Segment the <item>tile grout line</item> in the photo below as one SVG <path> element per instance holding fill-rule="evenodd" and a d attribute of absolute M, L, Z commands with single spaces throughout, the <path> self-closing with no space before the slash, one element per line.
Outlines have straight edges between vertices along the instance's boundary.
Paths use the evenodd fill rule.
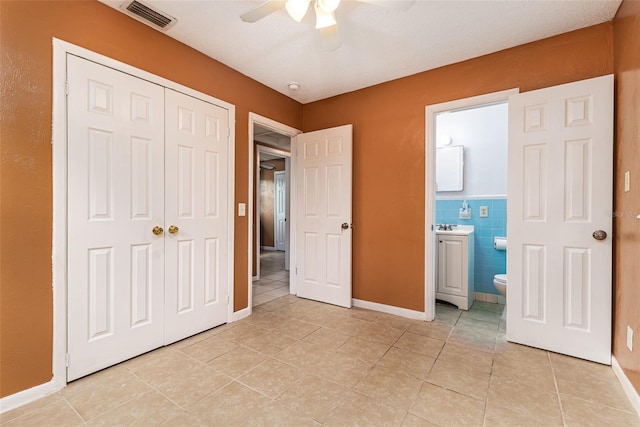
<path fill-rule="evenodd" d="M 564 410 L 560 396 L 554 364 L 552 363 L 550 351 L 546 351 L 548 361 L 551 367 L 552 375 L 553 375 L 554 385 L 559 406 L 563 426 L 567 427 L 567 422 L 566 422 Z"/>
<path fill-rule="evenodd" d="M 210 366 L 205 362 L 199 360 L 186 353 L 184 353 L 178 349 L 171 349 L 199 364 L 203 367 L 212 369 L 218 373 L 227 377 L 230 381 L 224 384 L 197 400 L 190 403 L 194 405 L 210 396 L 216 392 L 232 383 L 235 379 L 224 373 Z M 200 421 L 199 417 L 198 417 L 184 406 L 179 404 L 166 395 L 159 389 L 137 374 L 125 366 L 126 370 L 139 379 L 156 392 L 173 404 L 183 412 L 192 416 Z M 213 360 L 231 351 L 230 350 L 212 359 Z M 211 337 L 209 337 L 191 345 L 198 344 Z M 118 407 L 118 408 L 135 399 L 133 398 Z M 159 384 L 158 387 L 166 383 Z M 144 393 L 142 395 L 149 393 L 150 392 Z M 111 412 L 108 411 L 104 413 Z"/>
<path fill-rule="evenodd" d="M 143 382 L 153 390 L 159 394 L 173 404 L 185 412 L 189 413 L 187 410 L 180 405 L 175 402 L 156 387 L 151 384 L 146 380 L 135 373 L 136 372 L 129 371 L 129 372 Z M 136 398 L 133 399 L 128 400 L 130 401 L 125 402 L 125 404 L 131 401 L 135 399 Z M 166 381 L 166 382 L 159 385 L 160 386 L 164 384 L 169 381 Z M 151 392 L 147 392 L 142 395 L 146 394 Z M 139 396 L 135 398 L 141 397 Z"/>
<path fill-rule="evenodd" d="M 82 421 L 82 424 L 86 424 L 89 420 L 85 420 L 80 414 L 74 406 L 67 400 L 65 396 L 61 394 L 61 396 L 62 400 L 66 402 L 66 403 L 74 412 Z"/>
<path fill-rule="evenodd" d="M 492 353 L 491 368 L 489 374 L 489 383 L 487 387 L 487 394 L 485 399 L 485 403 L 483 415 L 483 426 L 487 427 L 486 426 L 487 420 L 487 411 L 489 399 L 489 391 L 491 388 L 491 384 L 494 379 L 494 374 L 495 354 L 495 350 L 497 346 L 497 334 L 496 336 L 496 342 L 494 348 L 494 352 Z"/>

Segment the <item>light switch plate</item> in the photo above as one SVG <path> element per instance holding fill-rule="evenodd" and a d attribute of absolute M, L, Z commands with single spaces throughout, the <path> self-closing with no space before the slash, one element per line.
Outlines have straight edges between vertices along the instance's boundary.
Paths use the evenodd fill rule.
<path fill-rule="evenodd" d="M 239 203 L 238 206 L 238 216 L 246 216 L 246 204 L 244 203 Z"/>
<path fill-rule="evenodd" d="M 479 216 L 482 217 L 488 217 L 488 206 L 480 206 L 479 209 Z"/>
<path fill-rule="evenodd" d="M 625 192 L 629 192 L 630 190 L 630 171 L 627 170 L 624 175 L 624 190 Z"/>

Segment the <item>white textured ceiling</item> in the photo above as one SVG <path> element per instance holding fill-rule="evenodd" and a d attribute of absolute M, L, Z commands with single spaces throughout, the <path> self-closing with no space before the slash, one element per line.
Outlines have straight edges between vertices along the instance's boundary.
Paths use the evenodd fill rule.
<path fill-rule="evenodd" d="M 336 13 L 342 46 L 334 51 L 325 51 L 314 25 L 314 15 L 311 9 L 301 23 L 295 23 L 283 8 L 255 23 L 244 23 L 238 16 L 262 1 L 208 0 L 141 0 L 178 19 L 178 23 L 165 32 L 170 36 L 264 84 L 302 103 L 307 103 L 508 48 L 573 30 L 612 20 L 622 0 L 499 0 L 492 1 L 432 0 L 418 0 L 408 11 L 397 11 L 354 0 L 343 0 Z M 119 8 L 123 0 L 99 0 L 112 7 Z M 295 92 L 288 89 L 288 82 L 298 82 L 302 88 Z"/>

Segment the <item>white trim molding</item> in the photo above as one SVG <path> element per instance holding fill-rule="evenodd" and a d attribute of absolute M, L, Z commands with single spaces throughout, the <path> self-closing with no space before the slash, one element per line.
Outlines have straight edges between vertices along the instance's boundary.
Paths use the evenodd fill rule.
<path fill-rule="evenodd" d="M 256 271 L 253 271 L 253 249 L 259 247 L 259 233 L 256 233 L 255 240 L 253 235 L 254 229 L 254 206 L 259 209 L 259 202 L 253 199 L 254 188 L 258 188 L 257 180 L 259 176 L 259 166 L 254 164 L 255 155 L 259 151 L 282 155 L 285 159 L 287 171 L 293 171 L 295 166 L 295 156 L 293 148 L 296 135 L 303 133 L 297 129 L 250 111 L 248 123 L 248 173 L 248 192 L 247 196 L 248 204 L 248 250 L 247 254 L 248 264 L 248 305 L 247 309 L 250 315 L 252 311 L 253 295 L 252 289 L 253 281 L 260 280 L 259 261 L 258 259 Z M 260 145 L 254 141 L 254 127 L 255 123 L 291 138 L 291 152 L 284 151 Z M 293 212 L 296 200 L 295 193 L 295 181 L 288 172 L 289 179 L 287 184 L 289 188 L 290 200 L 289 243 L 288 249 L 290 262 L 290 292 L 295 295 L 295 278 L 294 274 L 295 258 L 295 216 Z M 259 228 L 259 214 L 255 225 Z"/>
<path fill-rule="evenodd" d="M 352 299 L 352 305 L 355 307 L 367 309 L 399 316 L 411 319 L 422 320 L 426 320 L 424 312 L 412 310 L 404 308 L 357 299 Z"/>
<path fill-rule="evenodd" d="M 251 315 L 251 309 L 248 307 L 245 308 L 240 310 L 233 313 L 233 317 L 232 321 L 235 322 L 245 318 Z"/>
<path fill-rule="evenodd" d="M 628 378 L 619 364 L 616 358 L 612 354 L 612 362 L 611 366 L 623 389 L 625 393 L 631 404 L 640 417 L 640 395 Z"/>
<path fill-rule="evenodd" d="M 0 399 L 0 413 L 4 413 L 54 393 L 62 389 L 65 385 L 52 380 L 48 382 L 13 394 Z"/>

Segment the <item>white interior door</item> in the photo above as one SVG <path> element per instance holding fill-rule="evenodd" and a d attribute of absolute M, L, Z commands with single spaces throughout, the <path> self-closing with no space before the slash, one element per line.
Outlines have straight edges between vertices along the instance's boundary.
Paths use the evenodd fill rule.
<path fill-rule="evenodd" d="M 279 172 L 274 172 L 274 237 L 276 250 L 284 252 L 286 245 L 285 246 L 287 236 L 286 231 L 286 172 L 281 171 Z"/>
<path fill-rule="evenodd" d="M 166 228 L 165 249 L 166 253 L 165 340 L 166 344 L 227 322 L 228 286 L 230 276 L 228 258 L 228 226 L 229 216 L 227 187 L 228 173 L 227 163 L 229 139 L 228 110 L 170 89 L 166 89 L 165 122 L 166 144 Z"/>
<path fill-rule="evenodd" d="M 68 380 L 72 380 L 163 345 L 164 273 L 163 237 L 152 234 L 154 226 L 163 226 L 164 212 L 163 188 L 164 170 L 164 88 L 101 65 L 68 54 L 67 58 L 68 104 L 68 237 Z"/>
<path fill-rule="evenodd" d="M 512 341 L 606 364 L 611 363 L 611 304 L 612 218 L 613 76 L 605 76 L 511 96 L 509 103 L 508 261 L 507 310 L 507 338 Z M 600 229 L 607 235 L 601 241 L 592 234 Z"/>
<path fill-rule="evenodd" d="M 352 124 L 338 127 L 298 135 L 293 141 L 296 154 L 297 207 L 296 256 L 296 272 L 297 296 L 351 308 L 352 200 Z"/>

